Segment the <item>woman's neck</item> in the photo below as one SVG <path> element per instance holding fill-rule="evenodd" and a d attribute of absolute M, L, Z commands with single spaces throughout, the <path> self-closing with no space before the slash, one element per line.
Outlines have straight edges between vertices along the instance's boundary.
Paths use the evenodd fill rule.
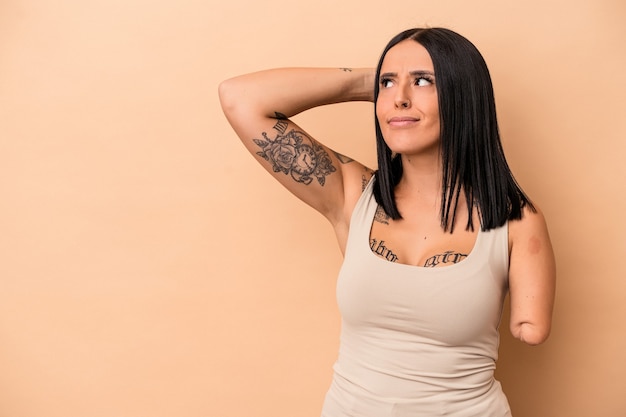
<path fill-rule="evenodd" d="M 402 156 L 403 171 L 402 176 L 396 188 L 396 196 L 406 198 L 419 197 L 428 199 L 439 198 L 441 194 L 442 184 L 442 170 L 439 158 L 409 157 Z"/>

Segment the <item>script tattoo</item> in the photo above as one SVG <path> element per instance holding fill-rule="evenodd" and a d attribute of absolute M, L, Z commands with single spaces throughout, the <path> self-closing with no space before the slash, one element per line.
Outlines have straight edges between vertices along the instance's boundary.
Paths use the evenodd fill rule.
<path fill-rule="evenodd" d="M 270 138 L 266 132 L 262 132 L 263 139 L 252 139 L 262 150 L 255 153 L 271 163 L 274 172 L 281 172 L 292 177 L 296 181 L 308 185 L 315 179 L 323 187 L 327 176 L 336 171 L 328 154 L 320 144 L 303 132 L 293 129 L 287 131 L 289 125 L 286 118 L 283 114 L 275 112 L 277 121 L 273 128 L 277 131 L 275 139 Z"/>
<path fill-rule="evenodd" d="M 372 238 L 370 241 L 370 247 L 372 251 L 379 256 L 391 262 L 398 262 L 398 257 L 390 249 L 385 246 L 385 241 L 381 240 L 381 241 Z"/>
<path fill-rule="evenodd" d="M 467 254 L 462 254 L 457 252 L 451 251 L 447 251 L 443 253 L 435 255 L 427 259 L 423 267 L 435 267 L 440 264 L 453 263 L 457 263 L 468 256 Z"/>

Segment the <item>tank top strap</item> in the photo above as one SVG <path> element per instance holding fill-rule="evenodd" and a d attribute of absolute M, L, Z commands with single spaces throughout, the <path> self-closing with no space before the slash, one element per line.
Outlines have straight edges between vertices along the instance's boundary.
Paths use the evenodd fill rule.
<path fill-rule="evenodd" d="M 476 245 L 474 250 L 480 253 L 480 255 L 488 258 L 490 263 L 495 270 L 499 272 L 503 277 L 507 278 L 507 285 L 508 283 L 509 250 L 508 239 L 508 220 L 504 225 L 487 231 L 480 230 L 481 235 L 480 245 Z"/>

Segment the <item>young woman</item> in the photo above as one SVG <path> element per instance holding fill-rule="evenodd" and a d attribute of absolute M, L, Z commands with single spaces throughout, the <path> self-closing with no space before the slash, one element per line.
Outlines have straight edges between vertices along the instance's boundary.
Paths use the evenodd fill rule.
<path fill-rule="evenodd" d="M 337 284 L 337 298 L 342 317 L 341 347 L 323 409 L 323 417 L 508 416 L 511 411 L 499 384 L 493 377 L 499 341 L 498 330 L 506 291 L 510 292 L 511 317 L 510 330 L 515 337 L 532 346 L 544 342 L 549 335 L 555 287 L 555 263 L 547 228 L 542 214 L 515 182 L 504 157 L 498 130 L 493 91 L 487 66 L 477 49 L 466 38 L 445 28 L 407 29 L 392 39 L 384 50 L 376 69 L 282 68 L 244 75 L 223 82 L 218 90 L 225 115 L 249 151 L 287 189 L 325 216 L 332 225 L 345 258 Z M 374 102 L 378 159 L 376 172 L 328 148 L 288 118 L 316 106 L 357 100 Z"/>

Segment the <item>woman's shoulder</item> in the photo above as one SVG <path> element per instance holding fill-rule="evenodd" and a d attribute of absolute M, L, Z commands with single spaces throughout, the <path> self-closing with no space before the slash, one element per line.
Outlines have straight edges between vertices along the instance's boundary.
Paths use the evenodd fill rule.
<path fill-rule="evenodd" d="M 522 214 L 521 219 L 508 220 L 509 243 L 510 249 L 516 247 L 523 247 L 524 251 L 528 251 L 533 252 L 539 250 L 540 247 L 549 242 L 548 228 L 544 214 L 540 208 L 535 203 L 533 206 L 525 205 L 522 209 Z"/>

